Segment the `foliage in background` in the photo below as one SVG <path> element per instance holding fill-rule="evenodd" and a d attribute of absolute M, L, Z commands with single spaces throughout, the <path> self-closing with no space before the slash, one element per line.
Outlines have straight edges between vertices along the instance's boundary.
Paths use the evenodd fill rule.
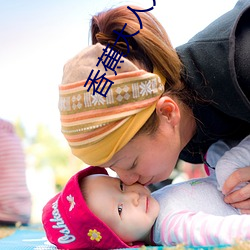
<path fill-rule="evenodd" d="M 77 158 L 73 156 L 69 147 L 65 140 L 60 140 L 51 134 L 49 130 L 44 124 L 38 124 L 35 135 L 31 136 L 28 136 L 21 121 L 17 120 L 14 125 L 17 133 L 23 141 L 24 148 L 26 155 L 27 167 L 39 169 L 50 167 L 52 168 L 55 176 L 56 187 L 59 192 L 70 177 L 75 173 L 86 166 Z"/>

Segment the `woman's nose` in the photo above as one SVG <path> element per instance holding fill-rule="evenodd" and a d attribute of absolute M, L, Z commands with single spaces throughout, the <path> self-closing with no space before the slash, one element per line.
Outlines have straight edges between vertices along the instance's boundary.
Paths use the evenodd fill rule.
<path fill-rule="evenodd" d="M 129 173 L 129 171 L 116 168 L 112 168 L 118 175 L 119 177 L 122 181 L 123 182 L 127 185 L 131 185 L 137 182 L 138 181 L 140 176 L 137 174 L 133 173 Z"/>

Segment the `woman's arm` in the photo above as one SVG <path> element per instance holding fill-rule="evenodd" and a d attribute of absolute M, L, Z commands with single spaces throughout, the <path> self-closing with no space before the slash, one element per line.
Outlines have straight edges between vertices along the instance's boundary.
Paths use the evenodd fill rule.
<path fill-rule="evenodd" d="M 225 200 L 226 203 L 229 203 L 236 208 L 241 209 L 241 213 L 250 213 L 250 187 L 249 183 L 250 177 L 250 136 L 248 136 L 243 140 L 235 147 L 228 151 L 221 157 L 216 166 L 216 175 L 219 187 L 220 190 L 226 195 Z"/>
<path fill-rule="evenodd" d="M 249 182 L 250 178 L 250 166 L 243 168 L 237 170 L 230 175 L 226 181 L 223 187 L 223 193 L 226 195 L 224 200 L 225 202 L 230 204 L 234 207 L 240 209 L 241 213 L 248 214 L 250 214 L 250 186 Z M 242 188 L 232 192 L 237 186 L 244 182 L 248 182 L 248 184 Z"/>
<path fill-rule="evenodd" d="M 224 184 L 230 175 L 236 171 L 236 170 L 244 168 L 250 165 L 250 136 L 247 136 L 246 138 L 242 140 L 239 144 L 224 153 L 224 154 L 218 161 L 215 168 L 216 176 L 219 190 L 223 192 L 224 194 L 226 193 L 224 189 Z M 241 181 L 234 190 L 230 191 L 234 191 L 237 189 L 239 189 L 247 185 L 248 183 Z"/>

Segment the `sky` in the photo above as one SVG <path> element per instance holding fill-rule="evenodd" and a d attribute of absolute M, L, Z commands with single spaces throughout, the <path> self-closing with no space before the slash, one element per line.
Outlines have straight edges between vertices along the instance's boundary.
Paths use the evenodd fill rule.
<path fill-rule="evenodd" d="M 12 0 L 6 1 L 0 0 L 0 114 L 0 118 L 14 122 L 19 118 L 22 122 L 27 133 L 32 136 L 36 131 L 37 124 L 44 124 L 57 138 L 63 138 L 60 129 L 60 120 L 58 108 L 58 86 L 61 82 L 63 66 L 68 60 L 84 48 L 91 44 L 89 37 L 89 23 L 91 16 L 107 8 L 120 5 L 138 5 L 149 9 L 153 4 L 152 0 L 123 1 L 111 0 Z M 151 12 L 162 24 L 166 30 L 174 47 L 183 44 L 196 33 L 204 28 L 212 21 L 233 7 L 237 1 L 233 0 L 156 0 L 156 5 Z"/>

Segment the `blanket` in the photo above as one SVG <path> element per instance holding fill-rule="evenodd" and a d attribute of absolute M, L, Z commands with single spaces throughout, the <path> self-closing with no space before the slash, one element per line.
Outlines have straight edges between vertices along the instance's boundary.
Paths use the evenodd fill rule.
<path fill-rule="evenodd" d="M 13 233 L 1 239 L 0 240 L 0 249 L 9 250 L 58 250 L 55 246 L 48 242 L 47 237 L 46 239 L 45 233 L 41 225 L 31 225 L 27 226 L 23 226 L 19 228 L 13 228 Z M 206 247 L 190 247 L 180 246 L 172 247 L 154 246 L 150 246 L 138 248 L 133 248 L 133 250 L 191 250 L 219 250 L 223 249 L 227 250 L 231 249 L 240 250 L 245 250 L 250 249 L 250 243 L 244 242 L 234 246 L 220 246 L 214 247 L 210 246 Z"/>

